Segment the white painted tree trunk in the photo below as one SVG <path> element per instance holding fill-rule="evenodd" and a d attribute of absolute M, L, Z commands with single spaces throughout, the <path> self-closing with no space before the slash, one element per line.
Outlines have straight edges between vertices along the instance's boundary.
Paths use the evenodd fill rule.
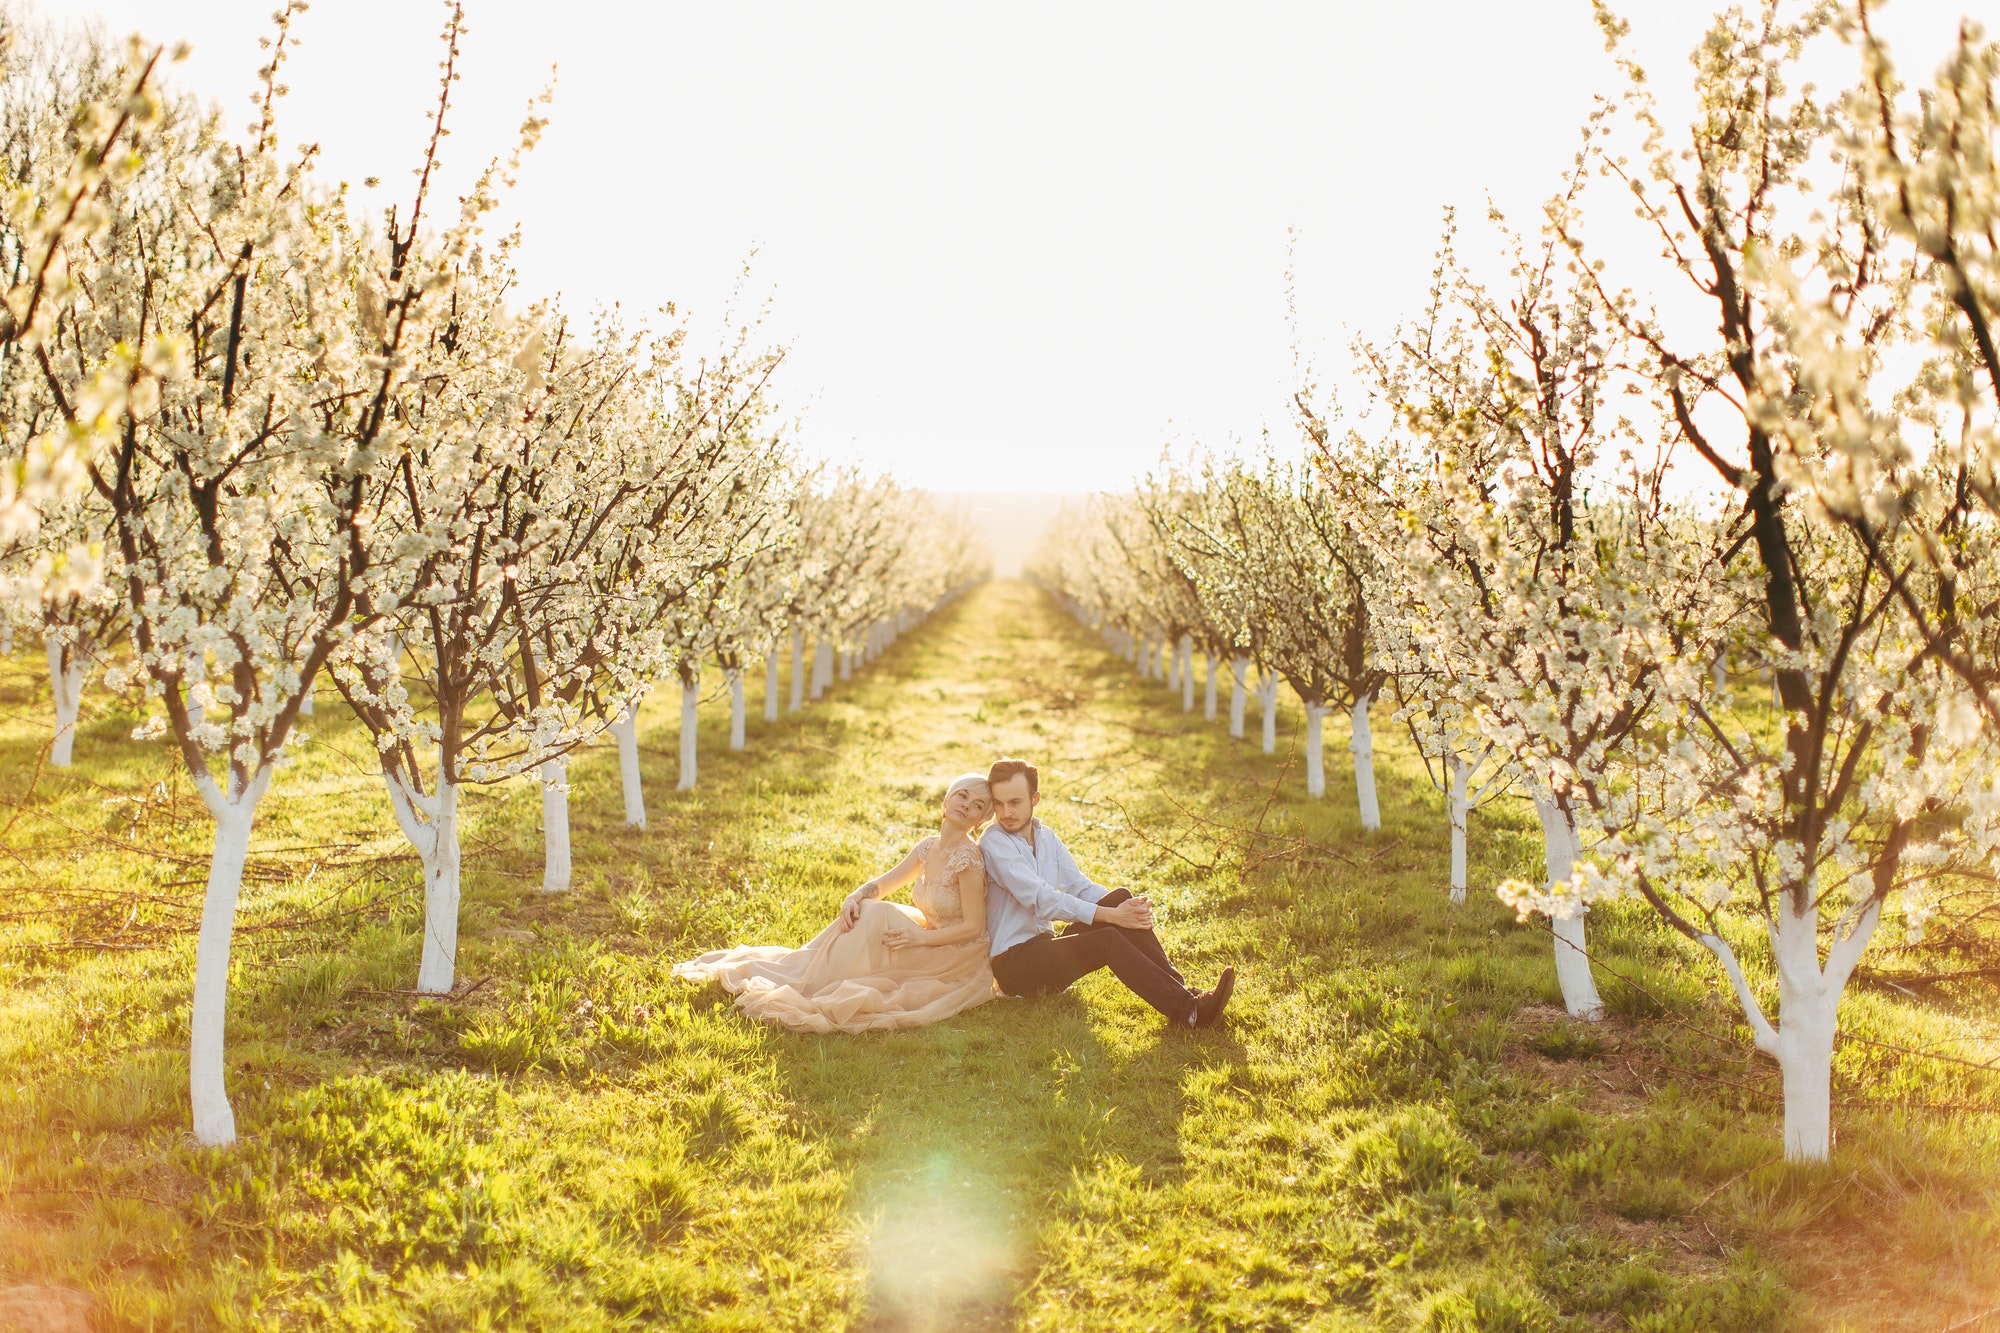
<path fill-rule="evenodd" d="M 843 646 L 839 651 L 839 678 L 843 683 L 852 679 L 854 654 L 851 647 Z"/>
<path fill-rule="evenodd" d="M 449 780 L 442 761 L 437 789 L 427 799 L 399 779 L 385 776 L 392 806 L 404 834 L 419 855 L 425 878 L 425 919 L 422 952 L 416 990 L 428 994 L 448 994 L 455 984 L 455 963 L 461 892 L 461 857 L 457 819 L 460 788 Z"/>
<path fill-rule="evenodd" d="M 1276 723 L 1278 676 L 1261 667 L 1257 694 L 1262 710 L 1261 742 L 1263 754 L 1274 754 L 1276 746 Z"/>
<path fill-rule="evenodd" d="M 1468 769 L 1462 758 L 1452 754 L 1449 759 L 1451 778 L 1448 802 L 1451 859 L 1450 902 L 1463 906 L 1466 900 L 1467 873 Z"/>
<path fill-rule="evenodd" d="M 1180 664 L 1179 645 L 1176 640 L 1163 646 L 1163 654 L 1166 659 L 1166 686 L 1171 691 L 1178 691 L 1180 687 Z"/>
<path fill-rule="evenodd" d="M 1242 656 L 1231 658 L 1231 688 L 1229 732 L 1232 738 L 1240 739 L 1244 737 L 1245 712 L 1247 696 L 1246 679 L 1248 659 Z"/>
<path fill-rule="evenodd" d="M 1605 1008 L 1594 984 L 1586 949 L 1584 908 L 1572 914 L 1551 918 L 1557 975 L 1566 1010 L 1571 1017 L 1593 1022 L 1603 1019 Z M 1571 816 L 1555 802 L 1538 796 L 1534 803 L 1544 831 L 1546 872 L 1550 886 L 1570 878 L 1580 849 Z"/>
<path fill-rule="evenodd" d="M 826 640 L 822 639 L 815 644 L 811 674 L 809 697 L 814 701 L 818 701 L 831 683 L 832 667 L 832 647 Z"/>
<path fill-rule="evenodd" d="M 802 709 L 804 701 L 805 677 L 803 632 L 796 627 L 792 632 L 791 669 L 789 711 L 796 712 Z"/>
<path fill-rule="evenodd" d="M 764 721 L 776 722 L 779 716 L 780 670 L 777 655 L 777 645 L 774 641 L 766 646 L 765 657 L 766 679 L 764 705 Z"/>
<path fill-rule="evenodd" d="M 573 876 L 566 763 L 561 760 L 546 760 L 540 766 L 539 773 L 542 784 L 542 802 L 545 845 L 545 872 L 542 887 L 543 892 L 563 892 L 571 888 Z"/>
<path fill-rule="evenodd" d="M 680 737 L 680 770 L 678 790 L 693 790 L 697 781 L 697 757 L 699 685 L 698 678 L 694 681 L 683 682 L 681 692 Z"/>
<path fill-rule="evenodd" d="M 1795 911 L 1791 892 L 1779 894 L 1779 915 L 1771 931 L 1778 977 L 1780 1019 L 1775 1029 L 1765 1016 L 1727 941 L 1709 934 L 1698 938 L 1722 963 L 1753 1032 L 1756 1046 L 1779 1061 L 1784 1093 L 1784 1155 L 1790 1161 L 1822 1162 L 1831 1155 L 1831 1060 L 1838 1029 L 1837 1007 L 1845 986 L 1880 921 L 1879 903 L 1869 906 L 1857 919 L 1838 922 L 1823 967 L 1819 960 L 1817 908 Z"/>
<path fill-rule="evenodd" d="M 731 707 L 729 748 L 733 751 L 742 751 L 746 746 L 746 709 L 743 673 L 740 667 L 726 670 L 725 675 L 729 688 Z"/>
<path fill-rule="evenodd" d="M 300 716 L 311 717 L 315 715 L 315 689 L 309 685 L 304 691 L 301 697 Z"/>
<path fill-rule="evenodd" d="M 1183 709 L 1184 714 L 1193 711 L 1195 700 L 1195 691 L 1192 637 L 1184 634 L 1180 640 L 1179 649 L 1180 666 L 1179 670 Z"/>
<path fill-rule="evenodd" d="M 461 858 L 457 821 L 459 785 L 441 779 L 433 796 L 432 820 L 433 846 L 431 853 L 423 857 L 425 877 L 425 934 L 417 989 L 429 993 L 449 993 L 455 984 L 455 964 L 460 902 Z"/>
<path fill-rule="evenodd" d="M 1825 985 L 1817 967 L 1816 950 L 1803 985 L 1788 984 L 1784 970 L 1780 974 L 1780 1024 L 1778 1034 L 1778 1053 L 1784 1096 L 1784 1153 L 1788 1160 L 1799 1162 L 1824 1162 L 1831 1153 L 1831 1061 L 1837 1033 L 1837 1010 L 1841 988 Z"/>
<path fill-rule="evenodd" d="M 1306 722 L 1306 774 L 1308 795 L 1314 798 L 1323 797 L 1325 788 L 1323 745 L 1323 722 L 1327 709 L 1326 705 L 1307 703 L 1304 707 Z"/>
<path fill-rule="evenodd" d="M 202 1146 L 226 1146 L 236 1141 L 235 1122 L 226 1089 L 224 1055 L 226 1010 L 233 929 L 256 807 L 269 785 L 272 771 L 265 769 L 252 779 L 246 790 L 225 792 L 205 773 L 195 780 L 217 824 L 197 943 L 196 968 L 190 1019 L 190 1095 L 193 1136 Z"/>
<path fill-rule="evenodd" d="M 1372 700 L 1363 697 L 1351 710 L 1351 730 L 1350 749 L 1352 753 L 1361 828 L 1367 831 L 1380 830 L 1381 821 L 1374 777 L 1371 730 L 1369 712 Z"/>
<path fill-rule="evenodd" d="M 639 759 L 637 703 L 630 705 L 609 727 L 615 738 L 619 755 L 625 824 L 645 830 L 647 821 Z"/>
<path fill-rule="evenodd" d="M 1212 652 L 1204 652 L 1206 666 L 1205 675 L 1205 692 L 1204 719 L 1209 722 L 1215 721 L 1217 716 L 1217 673 L 1219 664 L 1217 656 Z"/>
<path fill-rule="evenodd" d="M 51 679 L 56 725 L 49 763 L 56 767 L 66 768 L 72 765 L 73 746 L 85 674 L 80 664 L 74 661 L 65 667 L 63 645 L 52 638 L 47 645 L 47 658 Z"/>

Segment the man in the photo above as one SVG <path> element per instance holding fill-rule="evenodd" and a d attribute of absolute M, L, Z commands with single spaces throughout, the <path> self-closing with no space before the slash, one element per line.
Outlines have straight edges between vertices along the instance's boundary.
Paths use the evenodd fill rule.
<path fill-rule="evenodd" d="M 1021 997 L 1055 993 L 1103 966 L 1173 1023 L 1208 1028 L 1218 1021 L 1234 989 L 1234 967 L 1225 967 L 1213 991 L 1193 992 L 1166 956 L 1154 932 L 1151 901 L 1122 889 L 1109 891 L 1084 876 L 1061 839 L 1033 814 L 1039 801 L 1038 769 L 1022 761 L 1005 757 L 992 765 L 988 776 L 995 822 L 980 839 L 988 885 L 987 913 L 993 974 L 1003 992 Z M 1070 923 L 1059 936 L 1051 929 L 1056 920 Z"/>

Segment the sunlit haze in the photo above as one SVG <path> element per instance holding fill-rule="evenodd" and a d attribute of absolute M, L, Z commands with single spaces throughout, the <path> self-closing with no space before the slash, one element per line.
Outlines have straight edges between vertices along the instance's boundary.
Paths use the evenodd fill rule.
<path fill-rule="evenodd" d="M 1528 228 L 1571 160 L 1593 95 L 1619 86 L 1586 3 L 1237 5 L 632 4 L 471 0 L 448 151 L 448 188 L 508 147 L 530 99 L 557 69 L 552 128 L 532 157 L 507 212 L 524 226 L 523 276 L 534 293 L 561 293 L 572 310 L 615 301 L 639 315 L 674 301 L 712 344 L 734 290 L 790 350 L 780 389 L 807 448 L 943 491 L 1049 493 L 1118 486 L 1143 471 L 1169 443 L 1254 444 L 1265 429 L 1292 440 L 1286 402 L 1296 379 L 1285 289 L 1293 253 L 1301 343 L 1336 382 L 1352 334 L 1383 335 L 1420 303 L 1445 206 L 1478 222 L 1489 198 Z M 328 174 L 383 205 L 407 197 L 436 90 L 443 8 L 398 0 L 323 0 L 299 21 L 282 128 L 286 142 L 318 142 Z M 272 0 L 82 0 L 44 8 L 194 47 L 174 76 L 245 122 Z M 1673 110 L 1685 106 L 1686 55 L 1712 10 L 1707 3 L 1635 6 L 1633 42 Z M 1907 72 L 1926 78 L 1946 48 L 1962 5 L 1896 3 L 1882 22 Z M 1476 230 L 1461 248 L 1475 260 L 1488 237 Z"/>

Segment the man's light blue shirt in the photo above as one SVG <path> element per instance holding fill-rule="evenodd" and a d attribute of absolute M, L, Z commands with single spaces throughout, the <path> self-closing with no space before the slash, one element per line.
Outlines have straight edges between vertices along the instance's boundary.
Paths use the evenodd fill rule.
<path fill-rule="evenodd" d="M 1010 834 L 995 823 L 980 838 L 988 886 L 987 911 L 991 955 L 996 956 L 1041 934 L 1049 933 L 1057 920 L 1088 924 L 1095 919 L 1095 905 L 1109 890 L 1085 877 L 1059 836 L 1038 819 L 1031 819 L 1032 844 L 1027 836 Z"/>

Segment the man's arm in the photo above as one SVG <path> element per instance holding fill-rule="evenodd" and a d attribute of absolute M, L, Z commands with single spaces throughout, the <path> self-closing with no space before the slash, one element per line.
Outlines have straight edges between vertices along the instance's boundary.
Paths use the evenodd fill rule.
<path fill-rule="evenodd" d="M 1092 903 L 1098 902 L 1109 892 L 1107 888 L 1092 881 L 1083 873 L 1064 842 L 1044 824 L 1040 829 L 1041 835 L 1053 839 L 1053 853 L 1056 866 L 1055 889 Z"/>
<path fill-rule="evenodd" d="M 1096 919 L 1095 897 L 1087 899 L 1064 892 L 1049 884 L 1037 870 L 1020 842 L 1004 832 L 997 831 L 980 841 L 989 882 L 1039 918 L 1063 920 L 1089 924 Z"/>
<path fill-rule="evenodd" d="M 1110 907 L 1100 905 L 1109 890 L 1086 877 L 1063 841 L 1044 824 L 1039 826 L 1039 836 L 1052 839 L 1058 891 L 1097 904 L 1095 922 L 1135 929 L 1150 930 L 1155 922 L 1150 899 L 1142 896 L 1131 897 L 1126 902 Z"/>

